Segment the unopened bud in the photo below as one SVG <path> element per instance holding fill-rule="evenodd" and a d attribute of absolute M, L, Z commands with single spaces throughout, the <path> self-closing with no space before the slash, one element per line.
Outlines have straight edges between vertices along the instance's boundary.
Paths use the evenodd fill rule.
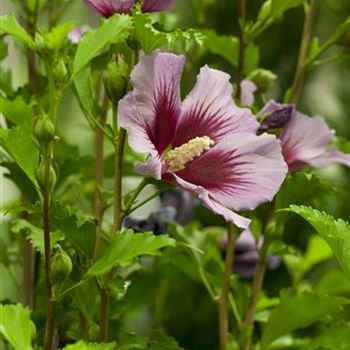
<path fill-rule="evenodd" d="M 127 66 L 125 62 L 121 56 L 119 56 L 117 62 L 113 60 L 108 64 L 107 69 L 107 76 L 105 79 L 105 87 L 109 98 L 112 103 L 117 103 L 125 94 L 127 90 L 128 76 L 128 71 Z"/>
<path fill-rule="evenodd" d="M 283 127 L 288 123 L 292 115 L 294 107 L 293 105 L 286 105 L 268 114 L 264 120 L 263 120 L 259 129 L 260 132 L 264 132 L 270 129 L 282 128 Z"/>
<path fill-rule="evenodd" d="M 39 186 L 43 189 L 45 188 L 46 178 L 46 160 L 42 157 L 40 161 L 39 165 L 35 172 L 37 181 L 38 181 Z M 54 187 L 54 186 L 56 182 L 56 174 L 54 169 L 52 165 L 50 163 L 49 176 L 49 180 L 48 178 L 50 190 Z"/>
<path fill-rule="evenodd" d="M 53 70 L 53 75 L 55 80 L 59 85 L 64 84 L 68 81 L 68 72 L 65 64 L 63 59 L 61 58 L 56 64 Z"/>
<path fill-rule="evenodd" d="M 70 274 L 72 270 L 72 262 L 70 257 L 58 244 L 57 249 L 52 259 L 51 264 L 51 268 L 52 276 L 54 283 L 61 283 L 65 281 Z"/>
<path fill-rule="evenodd" d="M 55 128 L 51 120 L 47 114 L 43 112 L 41 112 L 34 126 L 34 134 L 36 138 L 37 138 L 39 142 L 46 143 L 50 142 L 53 138 L 55 133 Z"/>
<path fill-rule="evenodd" d="M 271 71 L 259 68 L 255 70 L 251 73 L 247 79 L 254 82 L 258 88 L 259 92 L 266 92 L 267 90 L 271 85 L 277 78 L 277 76 L 272 72 Z"/>
<path fill-rule="evenodd" d="M 267 20 L 271 13 L 272 1 L 270 0 L 268 0 L 264 2 L 260 9 L 258 16 L 258 21 L 260 22 L 264 22 Z"/>

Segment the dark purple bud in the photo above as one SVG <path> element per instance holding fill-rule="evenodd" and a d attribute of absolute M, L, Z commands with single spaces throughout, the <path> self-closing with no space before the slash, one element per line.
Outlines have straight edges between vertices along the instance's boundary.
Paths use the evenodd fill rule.
<path fill-rule="evenodd" d="M 195 204 L 191 194 L 181 190 L 174 189 L 163 192 L 160 196 L 163 207 L 171 207 L 175 208 L 176 212 L 175 221 L 181 225 L 185 225 L 190 222 L 194 212 Z"/>
<path fill-rule="evenodd" d="M 284 105 L 284 106 L 273 111 L 267 114 L 266 118 L 263 120 L 259 129 L 260 132 L 264 132 L 270 129 L 275 129 L 284 127 L 289 121 L 292 115 L 294 107 L 293 105 Z"/>

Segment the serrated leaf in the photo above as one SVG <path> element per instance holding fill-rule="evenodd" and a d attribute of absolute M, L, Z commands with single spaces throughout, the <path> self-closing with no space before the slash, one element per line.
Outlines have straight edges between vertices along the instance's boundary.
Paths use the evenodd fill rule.
<path fill-rule="evenodd" d="M 261 350 L 267 349 L 268 345 L 280 337 L 297 329 L 307 327 L 323 318 L 325 316 L 337 310 L 343 305 L 349 303 L 348 299 L 337 297 L 332 297 L 324 295 L 320 295 L 307 291 L 299 292 L 291 290 L 285 290 L 281 292 L 280 303 L 271 313 L 264 330 L 261 342 Z"/>
<path fill-rule="evenodd" d="M 162 46 L 167 44 L 168 40 L 167 39 L 167 34 L 159 31 L 154 28 L 152 24 L 152 17 L 148 14 L 138 13 L 134 15 L 135 35 L 136 38 L 140 44 L 142 49 L 146 54 L 150 54 L 152 52 L 156 49 Z"/>
<path fill-rule="evenodd" d="M 30 310 L 26 308 L 21 304 L 14 305 L 0 305 L 0 332 L 3 336 L 12 346 L 16 350 L 32 350 L 31 342 L 32 338 L 32 324 L 30 318 Z"/>
<path fill-rule="evenodd" d="M 33 105 L 25 103 L 22 97 L 18 96 L 13 100 L 8 100 L 1 96 L 0 98 L 1 112 L 5 118 L 21 128 L 28 133 L 32 133 L 34 121 L 33 110 Z"/>
<path fill-rule="evenodd" d="M 55 210 L 52 219 L 52 225 L 57 229 L 63 232 L 66 237 L 71 243 L 80 255 L 92 257 L 95 241 L 96 225 L 95 221 L 86 221 L 82 223 L 84 224 L 79 224 L 78 219 L 75 215 L 71 215 L 67 216 L 62 210 Z"/>
<path fill-rule="evenodd" d="M 116 348 L 116 344 L 115 342 L 107 343 L 87 343 L 81 340 L 77 342 L 78 343 L 68 345 L 61 350 L 115 350 Z"/>
<path fill-rule="evenodd" d="M 35 226 L 29 222 L 23 219 L 19 219 L 15 220 L 11 228 L 12 232 L 19 234 L 20 232 L 24 231 L 28 239 L 32 244 L 35 249 L 39 251 L 44 256 L 44 239 L 43 230 L 40 228 Z M 63 233 L 59 231 L 55 231 L 50 233 L 51 241 L 51 248 L 55 247 L 57 243 L 65 238 Z"/>
<path fill-rule="evenodd" d="M 34 141 L 25 131 L 20 129 L 18 128 L 6 129 L 0 129 L 0 135 L 1 145 L 5 150 L 13 159 L 30 179 L 32 183 L 36 185 L 37 183 L 35 175 L 35 171 L 38 165 L 39 152 Z"/>
<path fill-rule="evenodd" d="M 110 44 L 115 44 L 123 42 L 128 36 L 132 28 L 132 20 L 130 16 L 117 14 L 107 19 L 103 20 L 101 25 L 98 29 L 94 29 L 87 31 L 80 41 L 76 52 L 73 64 L 73 77 L 92 59 L 103 49 Z"/>
<path fill-rule="evenodd" d="M 328 243 L 346 276 L 350 279 L 350 227 L 349 223 L 341 219 L 337 220 L 325 213 L 309 207 L 292 205 L 286 211 L 294 212 L 302 217 L 311 224 L 320 236 Z"/>
<path fill-rule="evenodd" d="M 138 233 L 134 234 L 131 230 L 127 230 L 118 234 L 111 243 L 109 247 L 100 259 L 95 262 L 88 272 L 88 275 L 100 275 L 108 272 L 113 267 L 118 265 L 125 266 L 129 264 L 137 257 L 143 255 L 157 255 L 162 248 L 173 246 L 175 245 L 175 240 L 165 235 L 155 236 L 150 233 Z"/>
<path fill-rule="evenodd" d="M 350 346 L 350 323 L 343 323 L 335 325 L 326 328 L 323 333 L 310 341 L 309 348 L 310 350 L 322 348 L 322 349 L 337 350 L 349 350 Z"/>
<path fill-rule="evenodd" d="M 67 39 L 67 35 L 74 27 L 74 23 L 72 22 L 66 22 L 56 26 L 49 32 L 45 33 L 45 36 L 44 34 L 46 45 L 49 47 L 53 50 L 59 50 Z"/>
<path fill-rule="evenodd" d="M 0 17 L 0 31 L 4 32 L 7 34 L 11 35 L 26 45 L 32 47 L 34 44 L 33 40 L 23 27 L 20 25 L 12 12 Z"/>

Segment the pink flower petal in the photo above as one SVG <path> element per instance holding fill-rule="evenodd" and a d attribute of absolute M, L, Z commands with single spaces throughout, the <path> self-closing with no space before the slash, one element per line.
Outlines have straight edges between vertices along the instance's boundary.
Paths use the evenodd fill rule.
<path fill-rule="evenodd" d="M 241 82 L 240 89 L 241 87 L 240 100 L 241 104 L 245 106 L 252 106 L 254 103 L 255 99 L 254 94 L 257 90 L 257 88 L 256 84 L 249 80 L 244 80 Z"/>
<path fill-rule="evenodd" d="M 232 222 L 238 227 L 244 229 L 249 228 L 250 220 L 241 216 L 229 209 L 225 207 L 215 200 L 209 197 L 209 193 L 206 189 L 201 186 L 198 186 L 188 182 L 173 173 L 168 173 L 163 175 L 169 182 L 174 183 L 184 189 L 192 193 L 198 197 L 206 207 L 215 213 L 222 216 L 227 221 Z"/>
<path fill-rule="evenodd" d="M 339 151 L 335 149 L 330 149 L 332 150 L 325 150 L 327 151 L 323 154 L 319 156 L 309 160 L 309 164 L 315 167 L 324 167 L 337 163 L 350 167 L 350 154 L 346 154 Z"/>
<path fill-rule="evenodd" d="M 236 132 L 250 132 L 255 133 L 259 126 L 255 118 L 249 110 L 236 106 L 232 98 L 232 86 L 229 81 L 230 78 L 228 74 L 205 66 L 201 70 L 197 78 L 197 82 L 195 86 L 183 103 L 181 116 L 176 133 L 176 137 L 174 142 L 174 146 L 179 146 L 198 136 L 209 136 L 212 140 L 217 141 L 227 133 Z"/>
<path fill-rule="evenodd" d="M 148 137 L 160 155 L 172 143 L 180 111 L 180 87 L 179 85 L 185 60 L 184 56 L 179 56 L 167 53 L 157 52 L 151 55 L 145 55 L 141 57 L 140 61 L 134 69 L 131 75 L 131 80 L 134 88 L 119 104 L 119 112 L 122 126 L 127 129 L 133 141 L 132 147 L 137 147 L 136 142 L 144 142 L 139 139 L 140 129 L 142 129 L 142 134 L 147 133 Z M 149 151 L 149 149 L 145 149 L 144 152 Z M 137 113 L 132 112 L 137 110 Z"/>
<path fill-rule="evenodd" d="M 173 1 L 171 0 L 145 0 L 142 7 L 142 12 L 153 12 L 169 10 L 171 6 Z"/>
<path fill-rule="evenodd" d="M 252 210 L 264 202 L 271 201 L 278 190 L 284 179 L 287 172 L 287 167 L 283 159 L 281 151 L 280 142 L 272 135 L 265 135 L 258 136 L 248 133 L 237 133 L 228 135 L 223 138 L 208 151 L 202 155 L 186 165 L 186 168 L 175 173 L 180 177 L 188 182 L 206 189 L 211 197 L 226 207 L 236 210 Z"/>
<path fill-rule="evenodd" d="M 103 16 L 105 17 L 109 17 L 116 13 L 128 13 L 134 5 L 135 4 L 135 0 L 85 0 L 85 1 L 89 7 L 98 12 Z"/>

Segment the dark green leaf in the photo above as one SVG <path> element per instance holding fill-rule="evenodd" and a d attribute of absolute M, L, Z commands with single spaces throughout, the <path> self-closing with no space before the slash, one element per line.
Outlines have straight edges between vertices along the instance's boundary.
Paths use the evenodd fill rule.
<path fill-rule="evenodd" d="M 150 233 L 140 233 L 134 234 L 132 231 L 128 230 L 117 235 L 101 258 L 92 266 L 88 272 L 89 275 L 98 275 L 106 273 L 113 267 L 119 265 L 125 266 L 129 264 L 137 257 L 143 255 L 156 255 L 160 253 L 160 249 L 175 245 L 175 240 L 172 239 L 165 235 L 159 236 L 155 236 Z"/>
<path fill-rule="evenodd" d="M 78 72 L 103 49 L 110 44 L 115 44 L 123 42 L 128 36 L 132 28 L 132 20 L 130 16 L 116 14 L 108 19 L 104 20 L 99 28 L 95 30 L 90 30 L 84 35 L 79 44 L 75 56 L 73 66 L 73 76 L 75 77 Z"/>
<path fill-rule="evenodd" d="M 294 212 L 302 217 L 312 225 L 317 232 L 329 245 L 343 270 L 348 278 L 350 279 L 350 227 L 349 223 L 341 219 L 336 220 L 327 214 L 319 211 L 310 207 L 291 205 L 289 209 L 285 209 L 288 211 Z"/>
<path fill-rule="evenodd" d="M 25 31 L 25 30 L 17 21 L 17 20 L 12 12 L 0 17 L 0 31 L 4 32 L 14 37 L 19 40 L 23 43 L 28 46 L 33 46 L 33 41 L 29 34 Z"/>
<path fill-rule="evenodd" d="M 14 128 L 10 129 L 0 129 L 0 135 L 1 145 L 5 150 L 21 168 L 32 182 L 33 184 L 37 184 L 35 175 L 35 171 L 38 165 L 38 161 L 39 153 L 35 143 L 33 140 L 25 131 L 18 128 Z"/>
<path fill-rule="evenodd" d="M 33 349 L 31 345 L 33 327 L 32 323 L 30 319 L 30 310 L 19 303 L 15 305 L 0 305 L 0 331 L 4 338 L 12 345 L 15 350 L 31 350 Z"/>
<path fill-rule="evenodd" d="M 263 333 L 261 344 L 261 349 L 264 350 L 275 340 L 288 333 L 300 328 L 304 328 L 318 321 L 327 315 L 335 311 L 345 304 L 349 303 L 348 299 L 321 295 L 307 291 L 298 292 L 291 290 L 282 291 L 279 304 L 271 313 Z"/>
<path fill-rule="evenodd" d="M 343 323 L 335 325 L 326 328 L 323 333 L 315 338 L 310 342 L 309 348 L 310 350 L 323 348 L 321 349 L 338 350 L 349 350 L 350 346 L 350 323 Z"/>

